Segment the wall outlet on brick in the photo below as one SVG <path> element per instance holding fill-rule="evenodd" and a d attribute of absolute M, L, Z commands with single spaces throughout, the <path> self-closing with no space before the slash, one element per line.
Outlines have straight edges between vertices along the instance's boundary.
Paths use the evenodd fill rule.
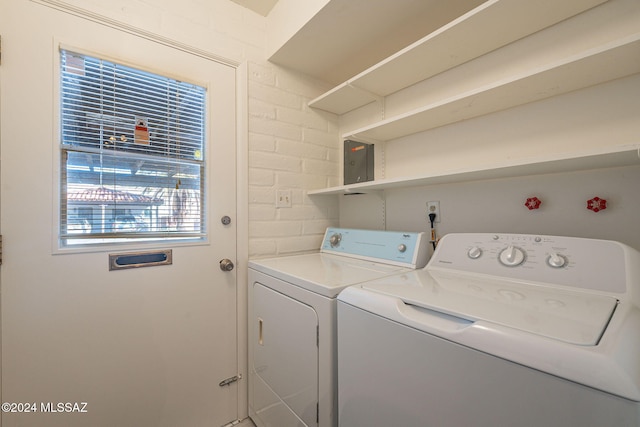
<path fill-rule="evenodd" d="M 276 193 L 276 208 L 288 208 L 292 207 L 292 194 L 291 190 L 277 190 Z"/>

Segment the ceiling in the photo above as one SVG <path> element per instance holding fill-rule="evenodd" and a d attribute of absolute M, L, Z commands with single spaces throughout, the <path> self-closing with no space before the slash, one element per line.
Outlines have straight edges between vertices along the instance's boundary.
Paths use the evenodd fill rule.
<path fill-rule="evenodd" d="M 263 16 L 267 16 L 272 9 L 274 7 L 278 0 L 230 0 L 257 13 Z"/>

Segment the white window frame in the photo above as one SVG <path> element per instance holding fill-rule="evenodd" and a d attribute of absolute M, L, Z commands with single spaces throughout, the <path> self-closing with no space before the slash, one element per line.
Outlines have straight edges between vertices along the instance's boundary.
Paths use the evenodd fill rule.
<path fill-rule="evenodd" d="M 55 238 L 54 253 L 100 250 L 107 250 L 111 247 L 132 246 L 137 246 L 141 243 L 150 246 L 164 246 L 167 241 L 180 245 L 208 244 L 208 208 L 207 186 L 209 174 L 207 156 L 209 132 L 207 115 L 209 109 L 208 88 L 206 84 L 193 83 L 186 79 L 174 76 L 169 73 L 152 70 L 140 65 L 121 60 L 115 59 L 109 56 L 65 45 L 60 43 L 56 51 L 54 82 L 55 122 L 54 126 L 55 144 L 54 166 L 56 189 L 53 194 L 57 194 L 56 201 L 57 206 L 54 210 L 54 224 Z M 202 142 L 202 171 L 200 175 L 200 223 L 202 227 L 201 232 L 184 234 L 178 233 L 161 233 L 161 235 L 126 233 L 122 233 L 118 236 L 111 235 L 107 238 L 98 237 L 94 239 L 86 239 L 86 243 L 68 244 L 65 237 L 61 236 L 63 216 L 62 211 L 64 204 L 62 198 L 64 192 L 62 188 L 64 183 L 63 170 L 63 154 L 65 150 L 63 146 L 61 118 L 62 114 L 61 95 L 62 63 L 61 54 L 62 50 L 68 51 L 139 70 L 201 87 L 205 90 L 203 119 Z"/>

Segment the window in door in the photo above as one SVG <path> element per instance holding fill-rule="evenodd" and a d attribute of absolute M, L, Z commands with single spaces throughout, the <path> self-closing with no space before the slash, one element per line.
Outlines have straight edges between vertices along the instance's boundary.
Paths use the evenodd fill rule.
<path fill-rule="evenodd" d="M 62 245 L 91 245 L 115 242 L 166 239 L 201 239 L 205 237 L 205 142 L 206 88 L 193 84 L 87 55 L 61 50 L 60 73 L 61 163 L 60 237 Z"/>

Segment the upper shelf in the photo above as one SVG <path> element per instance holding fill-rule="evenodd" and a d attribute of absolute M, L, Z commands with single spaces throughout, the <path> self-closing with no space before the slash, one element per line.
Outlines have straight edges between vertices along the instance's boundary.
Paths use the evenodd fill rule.
<path fill-rule="evenodd" d="M 338 114 L 342 114 L 364 105 L 449 69 L 473 59 L 605 2 L 607 0 L 489 0 L 393 55 L 364 71 L 310 102 L 309 106 Z"/>
<path fill-rule="evenodd" d="M 527 159 L 517 162 L 497 164 L 458 170 L 454 170 L 419 176 L 393 178 L 346 185 L 311 191 L 307 192 L 310 195 L 361 194 L 397 188 L 404 188 L 414 186 L 423 186 L 447 183 L 466 182 L 485 179 L 493 179 L 575 171 L 625 166 L 640 165 L 640 144 L 633 144 L 583 152 L 560 155 L 550 158 Z"/>
<path fill-rule="evenodd" d="M 270 46 L 268 55 L 271 62 L 297 71 L 333 85 L 339 84 L 440 28 L 483 3 L 485 0 L 302 0 L 287 0 L 287 3 L 300 4 L 309 4 L 304 9 L 325 3 L 307 22 L 294 25 L 297 18 L 295 11 L 285 13 L 281 18 L 286 20 L 286 26 L 299 27 L 281 46 Z M 284 28 L 274 21 L 270 32 L 279 33 Z M 275 7 L 274 12 L 283 12 L 287 9 Z M 273 20 L 277 14 L 268 16 Z"/>
<path fill-rule="evenodd" d="M 347 133 L 342 138 L 359 138 L 366 141 L 387 141 L 464 120 L 551 97 L 631 75 L 640 72 L 640 32 L 630 36 L 530 70 L 419 108 L 408 112 Z"/>

